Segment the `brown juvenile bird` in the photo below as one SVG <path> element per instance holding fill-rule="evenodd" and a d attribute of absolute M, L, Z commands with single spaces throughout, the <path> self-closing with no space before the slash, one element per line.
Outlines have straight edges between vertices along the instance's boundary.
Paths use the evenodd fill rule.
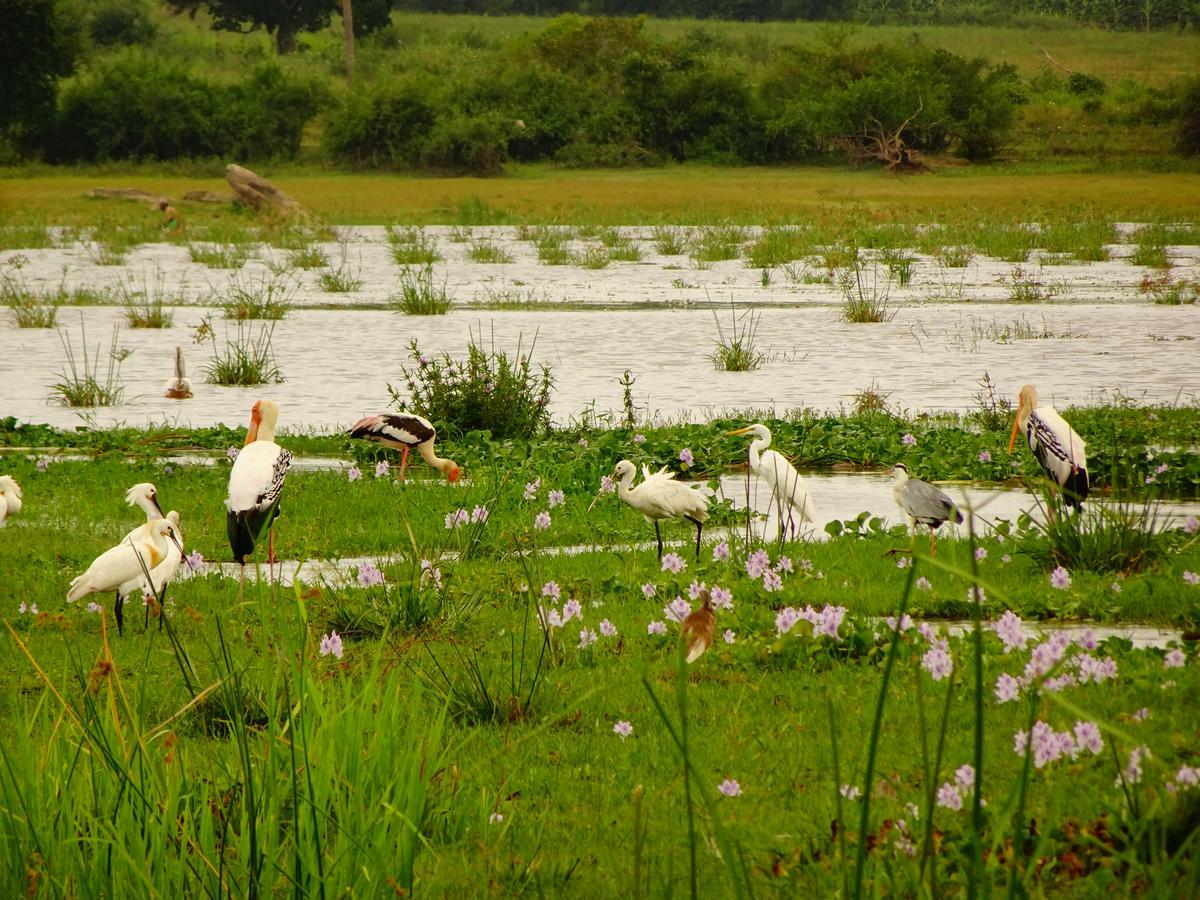
<path fill-rule="evenodd" d="M 716 623 L 709 590 L 705 587 L 699 594 L 703 605 L 689 614 L 684 620 L 681 627 L 681 637 L 686 647 L 686 662 L 690 664 L 706 652 L 712 644 L 716 634 Z"/>

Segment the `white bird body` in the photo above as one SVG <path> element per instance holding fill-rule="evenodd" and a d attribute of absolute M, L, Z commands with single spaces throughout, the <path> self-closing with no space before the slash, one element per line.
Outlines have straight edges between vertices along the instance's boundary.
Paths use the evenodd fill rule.
<path fill-rule="evenodd" d="M 783 455 L 769 448 L 772 438 L 771 431 L 760 423 L 727 433 L 733 435 L 752 433 L 757 437 L 749 446 L 749 464 L 751 471 L 763 479 L 769 487 L 779 512 L 781 532 L 786 536 L 789 526 L 794 536 L 800 524 L 816 521 L 816 508 L 806 482 Z"/>
<path fill-rule="evenodd" d="M 1064 491 L 1064 501 L 1068 507 L 1079 507 L 1087 496 L 1090 488 L 1086 456 L 1086 444 L 1052 405 L 1039 405 L 1036 388 L 1032 385 L 1024 385 L 1020 391 L 1018 411 L 1010 438 L 1009 451 L 1012 451 L 1018 430 L 1022 432 L 1030 449 L 1045 474 Z"/>
<path fill-rule="evenodd" d="M 151 524 L 143 540 L 125 540 L 98 556 L 83 574 L 72 580 L 67 596 L 67 602 L 75 602 L 92 593 L 116 592 L 115 610 L 119 633 L 123 630 L 122 608 L 126 594 L 122 592 L 123 586 L 130 582 L 135 582 L 144 575 L 143 569 L 152 570 L 166 560 L 169 544 L 175 541 L 173 526 L 169 520 L 161 519 Z"/>
<path fill-rule="evenodd" d="M 190 382 L 185 375 L 184 359 L 182 347 L 177 346 L 175 354 L 174 376 L 166 384 L 164 390 L 164 397 L 171 399 L 187 399 L 193 396 Z"/>
<path fill-rule="evenodd" d="M 231 470 L 227 500 L 227 530 L 235 561 L 244 565 L 247 556 L 253 553 L 255 544 L 264 527 L 268 527 L 279 514 L 279 500 L 292 454 L 274 442 L 278 407 L 273 401 L 261 400 L 255 404 L 246 444 L 237 457 Z M 273 529 L 270 556 L 273 562 Z"/>
<path fill-rule="evenodd" d="M 121 585 L 121 593 L 126 597 L 138 588 L 145 594 L 157 595 L 160 589 L 174 577 L 183 558 L 183 536 L 180 529 L 180 514 L 172 509 L 165 517 L 172 525 L 178 542 L 168 542 L 166 556 L 161 562 L 151 568 L 151 578 L 148 583 L 140 569 L 136 577 Z M 150 522 L 135 529 L 126 536 L 125 541 L 134 541 L 145 540 L 154 522 Z"/>
<path fill-rule="evenodd" d="M 662 554 L 662 540 L 658 522 L 669 519 L 686 518 L 697 525 L 697 556 L 699 552 L 702 527 L 708 516 L 708 506 L 712 491 L 707 485 L 686 483 L 675 481 L 673 473 L 664 468 L 652 475 L 647 467 L 643 466 L 643 481 L 635 487 L 631 486 L 637 470 L 630 460 L 621 460 L 614 469 L 618 498 L 643 515 L 646 520 L 654 524 L 661 558 Z"/>
<path fill-rule="evenodd" d="M 15 515 L 21 511 L 23 494 L 20 486 L 11 475 L 0 476 L 0 527 L 3 527 L 8 516 Z"/>

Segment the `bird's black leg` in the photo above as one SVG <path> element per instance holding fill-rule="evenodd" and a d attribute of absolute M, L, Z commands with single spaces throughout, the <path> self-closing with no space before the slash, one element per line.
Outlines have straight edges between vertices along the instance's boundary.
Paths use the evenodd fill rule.
<path fill-rule="evenodd" d="M 123 636 L 123 611 L 124 597 L 117 591 L 114 610 L 119 636 Z"/>
<path fill-rule="evenodd" d="M 150 607 L 150 595 L 143 594 L 143 598 L 145 609 L 145 613 L 144 630 L 148 630 L 148 626 Z"/>
<path fill-rule="evenodd" d="M 695 523 L 697 528 L 696 549 L 696 559 L 699 559 L 703 523 L 696 519 L 690 519 Z"/>
<path fill-rule="evenodd" d="M 658 547 L 658 558 L 661 563 L 663 553 L 663 544 L 659 524 L 656 520 L 654 523 Z"/>

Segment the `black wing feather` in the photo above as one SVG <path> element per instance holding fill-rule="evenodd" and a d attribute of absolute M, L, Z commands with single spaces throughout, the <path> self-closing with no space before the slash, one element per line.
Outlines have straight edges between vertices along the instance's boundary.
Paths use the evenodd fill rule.
<path fill-rule="evenodd" d="M 413 446 L 417 446 L 433 439 L 436 435 L 436 430 L 429 422 L 418 416 L 399 414 L 386 414 L 365 419 L 352 428 L 349 433 L 352 437 L 383 442 L 393 442 Z"/>

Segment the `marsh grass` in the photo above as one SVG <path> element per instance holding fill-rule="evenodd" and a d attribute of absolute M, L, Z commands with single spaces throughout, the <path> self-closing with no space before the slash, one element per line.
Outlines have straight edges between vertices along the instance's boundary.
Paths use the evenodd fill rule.
<path fill-rule="evenodd" d="M 538 239 L 535 244 L 539 263 L 543 265 L 554 266 L 561 266 L 574 264 L 576 260 L 575 256 L 570 250 L 566 243 L 567 239 L 559 233 L 551 232 Z"/>
<path fill-rule="evenodd" d="M 878 257 L 879 262 L 886 266 L 890 277 L 896 280 L 897 285 L 901 287 L 908 286 L 911 280 L 914 267 L 917 261 L 915 256 L 908 251 L 890 248 L 881 251 Z"/>
<path fill-rule="evenodd" d="M 843 297 L 842 316 L 847 323 L 883 323 L 891 320 L 896 314 L 895 310 L 889 311 L 890 278 L 885 268 L 882 278 L 878 265 L 871 264 L 869 273 L 864 265 L 856 261 L 851 267 L 842 270 L 838 275 L 837 281 Z"/>
<path fill-rule="evenodd" d="M 287 257 L 288 264 L 296 268 L 307 270 L 329 266 L 329 258 L 321 248 L 309 245 L 290 251 Z"/>
<path fill-rule="evenodd" d="M 224 293 L 216 295 L 216 304 L 222 311 L 225 318 L 239 321 L 254 319 L 281 320 L 294 308 L 293 298 L 297 289 L 296 283 L 288 277 L 259 275 L 243 279 L 236 275 L 225 289 Z"/>
<path fill-rule="evenodd" d="M 437 249 L 436 240 L 426 234 L 423 228 L 399 228 L 388 226 L 386 231 L 393 259 L 399 266 L 430 265 L 441 260 L 442 256 Z"/>
<path fill-rule="evenodd" d="M 756 348 L 756 335 L 762 314 L 756 314 L 753 309 L 745 310 L 739 315 L 732 303 L 730 307 L 731 329 L 727 336 L 714 309 L 714 320 L 718 334 L 714 349 L 710 356 L 715 368 L 719 371 L 739 372 L 752 371 L 760 368 L 767 359 L 767 355 Z"/>
<path fill-rule="evenodd" d="M 232 337 L 226 327 L 223 344 L 218 346 L 215 330 L 206 318 L 197 333 L 211 340 L 211 357 L 204 367 L 206 383 L 224 386 L 250 386 L 284 383 L 284 376 L 273 354 L 272 341 L 274 322 L 253 324 L 238 320 L 235 333 Z"/>
<path fill-rule="evenodd" d="M 1160 243 L 1143 241 L 1139 240 L 1135 245 L 1133 251 L 1128 257 L 1129 264 L 1138 266 L 1163 269 L 1170 268 L 1171 264 L 1166 252 L 1166 246 Z"/>
<path fill-rule="evenodd" d="M 825 248 L 819 255 L 819 262 L 832 277 L 838 270 L 856 267 L 860 264 L 859 248 L 854 244 L 843 246 L 833 246 Z"/>
<path fill-rule="evenodd" d="M 1156 304 L 1169 305 L 1180 305 L 1200 303 L 1200 279 L 1189 279 L 1184 276 L 1174 277 L 1169 272 L 1156 276 L 1147 274 L 1143 278 L 1138 289 L 1140 294 L 1147 296 Z"/>
<path fill-rule="evenodd" d="M 524 289 L 520 286 L 494 286 L 485 284 L 482 288 L 482 295 L 477 292 L 473 304 L 480 308 L 502 310 L 553 309 L 564 306 L 551 299 L 549 295 L 535 287 Z"/>
<path fill-rule="evenodd" d="M 806 257 L 813 252 L 813 237 L 811 231 L 795 226 L 772 226 L 765 229 L 750 246 L 747 253 L 747 265 L 753 268 L 769 268 L 778 267 Z"/>
<path fill-rule="evenodd" d="M 610 245 L 606 244 L 609 257 L 613 262 L 642 262 L 643 255 L 640 246 L 631 239 L 623 237 Z"/>
<path fill-rule="evenodd" d="M 665 256 L 675 256 L 685 254 L 689 241 L 684 229 L 674 226 L 659 225 L 654 227 L 652 231 L 652 241 L 658 254 Z"/>
<path fill-rule="evenodd" d="M 977 252 L 990 258 L 1008 262 L 1025 262 L 1036 245 L 1036 233 L 1022 222 L 999 222 L 997 223 L 978 223 L 971 228 L 969 242 Z"/>
<path fill-rule="evenodd" d="M 101 266 L 124 266 L 126 261 L 127 249 L 118 245 L 104 242 L 90 242 L 84 246 L 88 256 L 94 265 Z"/>
<path fill-rule="evenodd" d="M 484 264 L 511 264 L 514 260 L 512 254 L 490 241 L 474 241 L 470 245 L 466 256 L 473 262 Z"/>
<path fill-rule="evenodd" d="M 119 282 L 115 288 L 115 294 L 122 306 L 127 325 L 132 328 L 170 328 L 174 319 L 173 314 L 165 308 L 169 305 L 181 305 L 187 302 L 180 289 L 172 290 L 167 286 L 166 278 L 160 270 L 156 270 L 152 281 L 144 271 L 139 285 L 132 275 Z"/>
<path fill-rule="evenodd" d="M 1022 267 L 1017 265 L 1008 276 L 1007 298 L 1010 302 L 1019 303 L 1043 303 L 1051 301 L 1056 295 L 1063 293 L 1065 289 L 1064 285 L 1047 283 L 1040 280 L 1038 276 Z"/>
<path fill-rule="evenodd" d="M 691 239 L 691 256 L 696 263 L 711 263 L 739 258 L 748 233 L 745 227 L 731 223 L 709 226 L 703 226 L 693 233 Z"/>
<path fill-rule="evenodd" d="M 360 290 L 365 282 L 344 265 L 336 269 L 328 269 L 318 274 L 318 285 L 322 291 L 333 293 L 351 293 Z"/>
<path fill-rule="evenodd" d="M 56 326 L 59 303 L 52 298 L 43 298 L 30 291 L 20 277 L 19 272 L 28 261 L 24 256 L 14 256 L 8 258 L 0 269 L 0 302 L 7 306 L 18 328 L 48 328 Z"/>
<path fill-rule="evenodd" d="M 119 346 L 119 326 L 113 325 L 111 343 L 106 353 L 99 343 L 89 352 L 83 320 L 81 315 L 80 349 L 78 358 L 70 335 L 60 328 L 58 333 L 66 358 L 59 381 L 51 385 L 51 401 L 67 407 L 105 407 L 118 405 L 125 395 L 120 373 L 121 365 L 130 353 Z M 104 364 L 100 362 L 104 354 Z"/>
<path fill-rule="evenodd" d="M 432 264 L 427 264 L 419 268 L 403 267 L 400 273 L 398 290 L 390 295 L 389 303 L 394 310 L 409 315 L 445 315 L 454 303 L 453 293 L 447 290 L 447 282 L 444 278 L 440 284 L 435 283 Z"/>
<path fill-rule="evenodd" d="M 55 246 L 54 236 L 47 227 L 40 225 L 7 225 L 0 228 L 0 251 L 5 251 L 19 249 L 45 249 Z"/>
<path fill-rule="evenodd" d="M 577 263 L 583 268 L 595 270 L 606 268 L 612 260 L 609 250 L 604 245 L 588 245 L 577 259 Z"/>
<path fill-rule="evenodd" d="M 960 245 L 939 248 L 934 255 L 941 266 L 948 268 L 963 268 L 969 265 L 974 258 L 974 249 L 969 246 Z"/>
<path fill-rule="evenodd" d="M 200 244 L 231 245 L 255 245 L 263 238 L 258 227 L 226 219 L 208 221 L 190 222 L 188 226 L 189 237 Z"/>
<path fill-rule="evenodd" d="M 246 244 L 203 244 L 189 243 L 188 247 L 189 255 L 192 261 L 214 269 L 241 269 L 253 255 L 252 245 Z"/>
<path fill-rule="evenodd" d="M 1103 261 L 1109 258 L 1108 244 L 1115 242 L 1116 238 L 1115 226 L 1110 222 L 1097 220 L 1086 220 L 1079 222 L 1054 222 L 1042 227 L 1037 236 L 1037 245 L 1043 252 L 1054 255 L 1066 255 L 1076 260 L 1088 262 Z"/>

